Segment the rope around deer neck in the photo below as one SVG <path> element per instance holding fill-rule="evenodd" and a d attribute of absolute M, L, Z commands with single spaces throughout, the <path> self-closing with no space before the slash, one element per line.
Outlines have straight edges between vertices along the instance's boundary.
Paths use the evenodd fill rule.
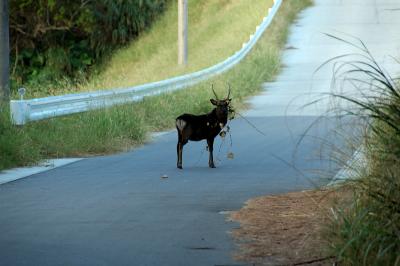
<path fill-rule="evenodd" d="M 252 127 L 258 132 L 264 136 L 267 136 L 264 132 L 259 129 L 252 123 L 246 118 L 238 112 L 235 111 L 235 114 L 237 114 L 243 119 Z"/>
<path fill-rule="evenodd" d="M 217 160 L 220 161 L 221 161 L 220 156 L 219 158 L 221 151 L 222 147 L 225 142 L 226 134 L 227 132 L 229 135 L 230 141 L 230 145 L 228 151 L 227 156 L 229 159 L 233 159 L 232 147 L 233 145 L 230 127 L 229 125 L 230 119 L 227 123 L 224 128 L 226 128 L 226 131 L 221 131 L 220 135 L 222 139 L 221 143 L 219 147 L 218 153 L 216 157 Z M 221 135 L 222 132 L 224 132 L 225 133 Z"/>

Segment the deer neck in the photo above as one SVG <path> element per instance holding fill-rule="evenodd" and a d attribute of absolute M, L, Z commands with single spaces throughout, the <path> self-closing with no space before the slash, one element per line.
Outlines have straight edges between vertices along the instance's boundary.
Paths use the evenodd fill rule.
<path fill-rule="evenodd" d="M 224 126 L 227 122 L 228 114 L 226 112 L 220 111 L 216 108 L 214 108 L 211 113 L 212 117 L 214 117 L 218 123 L 223 123 Z"/>

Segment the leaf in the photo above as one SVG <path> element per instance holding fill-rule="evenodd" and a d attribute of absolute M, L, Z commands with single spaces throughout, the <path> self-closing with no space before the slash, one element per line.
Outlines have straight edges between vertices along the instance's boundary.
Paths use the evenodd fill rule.
<path fill-rule="evenodd" d="M 47 3 L 48 1 L 48 6 L 50 10 L 53 10 L 55 6 L 56 2 L 55 0 L 48 0 Z"/>

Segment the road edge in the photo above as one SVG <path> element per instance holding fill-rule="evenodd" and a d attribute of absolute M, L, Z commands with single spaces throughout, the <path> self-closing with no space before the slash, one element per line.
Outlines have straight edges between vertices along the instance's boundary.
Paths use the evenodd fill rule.
<path fill-rule="evenodd" d="M 64 158 L 60 159 L 52 159 L 46 160 L 42 162 L 37 166 L 25 167 L 14 168 L 0 171 L 0 185 L 14 181 L 20 179 L 36 174 L 44 172 L 60 167 L 85 159 L 86 158 Z"/>

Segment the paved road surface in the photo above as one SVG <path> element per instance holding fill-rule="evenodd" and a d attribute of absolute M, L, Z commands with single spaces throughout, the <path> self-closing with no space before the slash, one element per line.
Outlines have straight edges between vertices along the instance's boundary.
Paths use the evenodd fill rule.
<path fill-rule="evenodd" d="M 232 150 L 235 154 L 235 160 L 225 159 L 230 146 L 227 139 L 218 153 L 219 140 L 216 144 L 216 157 L 220 158 L 216 169 L 207 169 L 207 156 L 204 143 L 190 143 L 184 149 L 184 171 L 178 171 L 175 167 L 176 132 L 162 135 L 154 142 L 134 151 L 111 156 L 91 158 L 0 186 L 0 265 L 242 265 L 232 260 L 231 255 L 235 247 L 230 235 L 226 232 L 239 225 L 227 221 L 221 212 L 240 208 L 247 199 L 258 195 L 280 193 L 308 188 L 322 184 L 337 171 L 338 166 L 323 160 L 318 160 L 319 152 L 329 153 L 329 149 L 322 145 L 320 139 L 340 145 L 339 140 L 329 132 L 338 127 L 333 118 L 321 119 L 299 146 L 295 145 L 305 130 L 324 110 L 322 105 L 313 109 L 297 109 L 306 99 L 287 107 L 291 100 L 307 93 L 307 97 L 314 97 L 316 93 L 329 90 L 330 70 L 323 70 L 312 80 L 312 73 L 321 62 L 345 51 L 346 47 L 322 36 L 321 32 L 336 30 L 349 33 L 364 39 L 371 49 L 380 56 L 384 54 L 399 56 L 400 38 L 396 31 L 400 25 L 400 2 L 392 0 L 381 1 L 365 0 L 316 0 L 316 5 L 302 13 L 299 19 L 292 28 L 287 48 L 284 55 L 284 69 L 276 82 L 266 84 L 267 91 L 251 100 L 254 107 L 245 116 L 267 135 L 260 135 L 242 119 L 234 120 L 231 126 L 233 141 Z M 314 169 L 323 169 L 323 175 L 316 173 Z M 161 178 L 166 173 L 167 179 Z"/>

